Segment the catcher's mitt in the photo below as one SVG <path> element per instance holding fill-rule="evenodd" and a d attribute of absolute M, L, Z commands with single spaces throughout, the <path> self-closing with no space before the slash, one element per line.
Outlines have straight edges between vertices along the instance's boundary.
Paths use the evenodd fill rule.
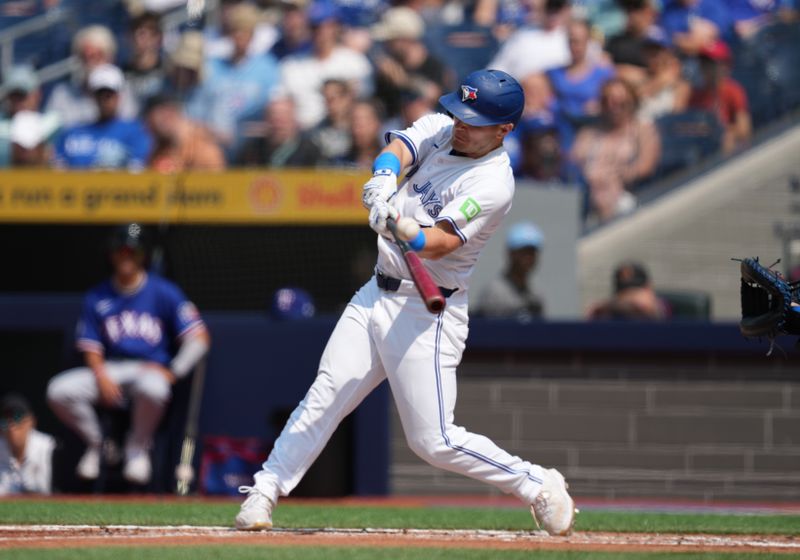
<path fill-rule="evenodd" d="M 742 317 L 739 328 L 745 337 L 766 337 L 772 339 L 781 334 L 800 334 L 800 282 L 788 283 L 779 272 L 763 267 L 756 258 L 746 258 L 741 261 L 741 301 Z"/>

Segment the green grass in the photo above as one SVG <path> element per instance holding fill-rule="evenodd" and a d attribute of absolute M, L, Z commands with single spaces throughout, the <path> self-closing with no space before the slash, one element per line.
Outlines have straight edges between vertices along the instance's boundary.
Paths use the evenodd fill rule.
<path fill-rule="evenodd" d="M 239 501 L 209 503 L 190 500 L 183 502 L 168 501 L 143 503 L 111 501 L 70 502 L 54 500 L 0 500 L 0 523 L 6 524 L 207 525 L 230 526 L 238 509 Z M 318 505 L 287 503 L 280 506 L 275 513 L 274 520 L 276 527 L 305 528 L 331 527 L 340 528 L 412 528 L 528 530 L 533 528 L 531 517 L 525 509 L 458 508 L 448 507 L 413 508 L 377 507 L 345 505 Z M 658 532 L 736 534 L 800 534 L 800 515 L 742 515 L 606 512 L 594 510 L 580 513 L 575 529 L 582 531 Z"/>
<path fill-rule="evenodd" d="M 215 545 L 203 547 L 167 547 L 52 549 L 32 549 L 0 550 L 0 559 L 29 560 L 139 560 L 151 558 L 162 560 L 369 560 L 391 559 L 396 560 L 438 560 L 442 559 L 479 560 L 619 560 L 621 553 L 536 551 L 532 550 L 518 551 L 411 548 L 407 549 L 329 548 L 314 548 L 298 547 L 288 548 L 248 546 L 227 546 Z M 725 553 L 702 554 L 690 553 L 628 553 L 624 555 L 625 560 L 796 560 L 798 555 L 776 554 L 753 554 Z"/>

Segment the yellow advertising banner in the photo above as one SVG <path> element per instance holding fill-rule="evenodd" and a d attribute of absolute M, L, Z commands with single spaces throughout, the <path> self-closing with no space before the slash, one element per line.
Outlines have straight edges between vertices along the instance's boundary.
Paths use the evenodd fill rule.
<path fill-rule="evenodd" d="M 39 171 L 10 171 L 0 173 L 0 223 L 116 223 L 122 221 L 139 221 L 145 223 L 205 223 L 246 224 L 269 223 L 296 224 L 362 224 L 368 216 L 361 205 L 361 187 L 370 175 L 363 172 L 350 172 L 339 170 L 306 170 L 274 171 L 250 169 L 218 173 L 167 175 L 151 173 Z"/>

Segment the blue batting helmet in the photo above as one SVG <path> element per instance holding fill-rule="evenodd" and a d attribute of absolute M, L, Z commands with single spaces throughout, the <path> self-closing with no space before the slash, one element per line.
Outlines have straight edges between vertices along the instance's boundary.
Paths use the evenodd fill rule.
<path fill-rule="evenodd" d="M 524 106 L 524 92 L 519 83 L 510 75 L 500 70 L 485 69 L 473 72 L 467 76 L 464 81 L 456 91 L 445 95 L 440 98 L 440 104 L 455 117 L 464 123 L 475 126 L 485 126 L 509 123 L 516 125 L 522 114 Z"/>

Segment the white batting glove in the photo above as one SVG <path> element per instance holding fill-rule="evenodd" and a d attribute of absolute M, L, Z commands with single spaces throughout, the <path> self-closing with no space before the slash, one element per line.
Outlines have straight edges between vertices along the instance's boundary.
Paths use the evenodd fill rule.
<path fill-rule="evenodd" d="M 372 229 L 380 235 L 385 237 L 389 237 L 390 233 L 387 227 L 386 220 L 390 217 L 396 220 L 399 216 L 399 211 L 395 208 L 380 198 L 376 198 L 373 202 L 369 215 L 369 224 Z"/>
<path fill-rule="evenodd" d="M 388 169 L 378 169 L 370 180 L 365 183 L 362 189 L 362 203 L 365 208 L 370 209 L 376 199 L 380 199 L 386 203 L 397 191 L 397 177 L 395 173 Z"/>

